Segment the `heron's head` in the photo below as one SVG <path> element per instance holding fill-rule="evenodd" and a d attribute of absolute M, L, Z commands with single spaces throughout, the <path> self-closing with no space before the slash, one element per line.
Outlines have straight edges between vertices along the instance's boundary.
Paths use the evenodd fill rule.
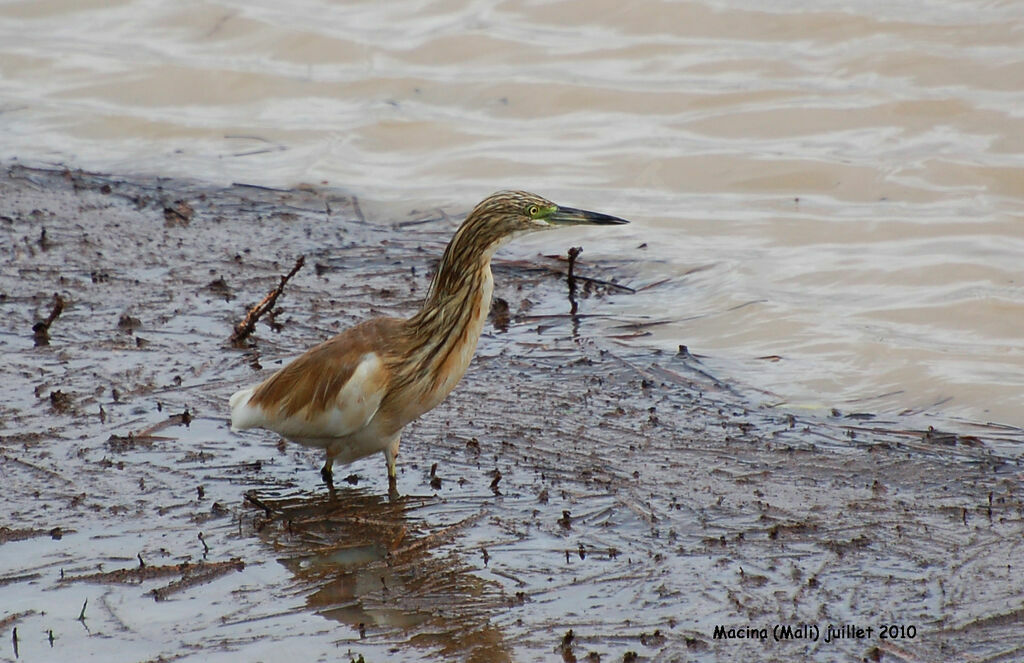
<path fill-rule="evenodd" d="M 512 238 L 525 233 L 574 225 L 615 225 L 629 223 L 625 220 L 609 215 L 561 206 L 535 194 L 521 191 L 500 191 L 483 200 L 472 210 L 448 244 L 432 283 L 428 303 L 438 296 L 455 291 L 464 284 L 472 282 L 470 275 L 481 273 L 488 265 L 496 249 Z"/>
<path fill-rule="evenodd" d="M 468 226 L 472 220 L 488 230 L 486 234 L 492 237 L 505 239 L 528 232 L 551 229 L 574 225 L 616 225 L 629 223 L 625 220 L 605 214 L 558 205 L 538 195 L 522 191 L 500 191 L 490 196 L 477 205 L 466 220 Z"/>

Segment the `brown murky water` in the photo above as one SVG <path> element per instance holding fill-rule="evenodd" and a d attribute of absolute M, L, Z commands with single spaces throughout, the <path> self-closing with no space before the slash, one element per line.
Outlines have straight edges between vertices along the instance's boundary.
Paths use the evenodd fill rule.
<path fill-rule="evenodd" d="M 563 262 L 513 243 L 495 265 L 496 295 L 508 303 L 507 317 L 488 324 L 469 374 L 449 400 L 409 429 L 399 462 L 401 500 L 387 501 L 383 459 L 372 458 L 338 470 L 339 498 L 331 501 L 320 484 L 317 455 L 265 433 L 231 434 L 224 406 L 231 392 L 332 331 L 373 313 L 408 315 L 426 289 L 432 264 L 458 220 L 457 209 L 369 216 L 359 200 L 329 187 L 289 191 L 10 168 L 0 175 L 0 310 L 4 381 L 0 385 L 0 660 L 210 661 L 247 660 L 375 661 L 722 660 L 1014 660 L 1024 655 L 1021 621 L 1024 430 L 977 424 L 957 435 L 932 428 L 933 415 L 843 411 L 827 417 L 759 406 L 691 355 L 638 347 L 636 319 L 616 313 L 646 279 L 631 259 L 581 257 L 577 273 L 618 286 L 582 285 L 577 316 L 570 315 Z M 233 325 L 302 254 L 307 259 L 250 349 L 238 350 L 226 343 Z M 817 626 L 819 639 L 773 640 L 774 626 Z M 41 343 L 32 327 L 53 312 L 55 291 L 65 302 Z M 563 256 L 579 235 L 549 234 L 548 253 Z M 872 628 L 860 636 L 828 637 L 828 625 Z M 718 625 L 756 637 L 716 639 Z"/>
<path fill-rule="evenodd" d="M 948 418 L 1024 425 L 1024 271 L 1024 15 L 1019 2 L 976 0 L 937 2 L 776 2 L 759 9 L 733 1 L 371 2 L 190 0 L 186 2 L 27 0 L 0 4 L 0 158 L 138 173 L 284 186 L 325 180 L 357 193 L 367 206 L 401 213 L 414 204 L 460 210 L 497 188 L 524 187 L 565 201 L 630 217 L 635 223 L 625 234 L 586 236 L 588 255 L 629 257 L 649 287 L 640 296 L 612 303 L 615 316 L 663 322 L 632 345 L 670 350 L 685 342 L 724 375 L 760 390 L 763 403 L 828 413 L 831 408 L 930 411 Z"/>

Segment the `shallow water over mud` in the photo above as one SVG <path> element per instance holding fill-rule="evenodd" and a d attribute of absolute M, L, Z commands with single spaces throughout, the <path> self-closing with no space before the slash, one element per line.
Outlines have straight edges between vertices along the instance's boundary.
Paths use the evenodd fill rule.
<path fill-rule="evenodd" d="M 512 243 L 495 265 L 496 294 L 509 309 L 489 322 L 469 374 L 447 401 L 408 429 L 399 460 L 399 501 L 388 501 L 383 458 L 369 458 L 337 471 L 338 497 L 331 501 L 320 481 L 318 455 L 262 432 L 231 434 L 226 419 L 227 396 L 341 326 L 374 313 L 408 315 L 424 294 L 433 262 L 456 222 L 430 210 L 382 218 L 367 214 L 358 200 L 333 189 L 278 191 L 167 180 L 135 180 L 13 167 L 0 176 L 0 220 L 4 229 L 0 329 L 7 378 L 0 386 L 0 467 L 4 488 L 0 537 L 0 660 L 343 660 L 476 661 L 619 660 L 929 660 L 1014 658 L 1024 650 L 1019 634 L 1023 508 L 1021 485 L 1024 434 L 1020 429 L 972 424 L 968 434 L 945 433 L 937 416 L 846 411 L 823 417 L 758 405 L 690 354 L 635 348 L 635 320 L 615 317 L 616 304 L 643 281 L 627 261 L 580 256 L 578 313 L 571 316 L 563 262 Z M 307 256 L 270 320 L 259 324 L 252 348 L 234 349 L 226 341 L 235 322 L 291 268 L 299 254 Z M 769 629 L 774 625 L 818 625 L 820 640 L 716 639 L 714 627 Z M 873 627 L 873 636 L 823 641 L 828 624 Z M 32 327 L 53 312 L 54 291 L 65 300 L 42 345 Z M 903 625 L 898 639 L 879 637 L 879 626 Z"/>

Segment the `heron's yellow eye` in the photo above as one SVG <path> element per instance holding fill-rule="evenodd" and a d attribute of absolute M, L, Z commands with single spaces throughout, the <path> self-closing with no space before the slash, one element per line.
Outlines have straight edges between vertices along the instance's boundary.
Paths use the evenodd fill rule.
<path fill-rule="evenodd" d="M 535 205 L 534 205 L 529 208 L 529 215 L 534 218 L 538 216 L 539 212 L 539 208 Z"/>

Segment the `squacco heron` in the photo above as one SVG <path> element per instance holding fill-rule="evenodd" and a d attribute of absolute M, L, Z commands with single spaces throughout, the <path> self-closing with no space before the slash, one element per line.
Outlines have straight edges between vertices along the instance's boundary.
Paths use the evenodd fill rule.
<path fill-rule="evenodd" d="M 331 488 L 333 463 L 346 464 L 382 450 L 386 459 L 390 493 L 396 494 L 396 464 L 402 428 L 442 402 L 466 372 L 490 309 L 493 284 L 490 262 L 497 248 L 520 234 L 580 224 L 623 224 L 628 222 L 613 216 L 560 206 L 534 194 L 520 191 L 505 191 L 492 194 L 473 209 L 449 242 L 420 310 L 409 319 L 382 317 L 367 320 L 314 347 L 257 385 L 238 391 L 230 399 L 232 429 L 263 427 L 304 446 L 325 449 L 326 461 L 320 473 Z"/>

